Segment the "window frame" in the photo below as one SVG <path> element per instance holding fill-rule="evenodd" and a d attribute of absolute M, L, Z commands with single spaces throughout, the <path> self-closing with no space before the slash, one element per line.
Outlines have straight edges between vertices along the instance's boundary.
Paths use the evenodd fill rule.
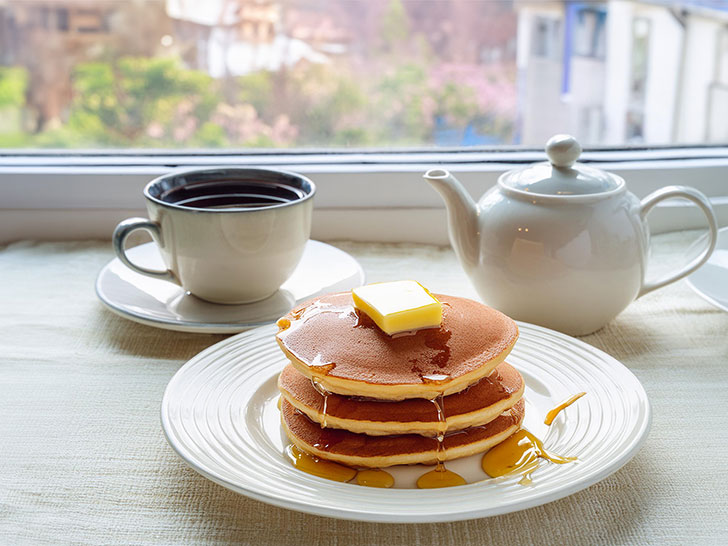
<path fill-rule="evenodd" d="M 496 148 L 327 149 L 253 150 L 0 150 L 0 244 L 21 239 L 74 239 L 109 238 L 115 224 L 126 216 L 145 215 L 141 190 L 149 180 L 173 170 L 220 166 L 257 166 L 296 171 L 311 177 L 318 186 L 312 237 L 325 240 L 342 239 L 391 242 L 396 241 L 447 244 L 444 204 L 421 176 L 429 167 L 445 168 L 455 173 L 476 200 L 495 183 L 502 172 L 546 159 L 542 150 L 512 146 Z M 720 226 L 728 225 L 728 146 L 702 145 L 698 146 L 604 147 L 592 148 L 582 153 L 582 162 L 623 175 L 631 191 L 641 198 L 662 186 L 683 184 L 698 188 L 712 200 Z M 704 217 L 685 201 L 677 200 L 663 203 L 649 216 L 653 232 L 704 227 Z"/>

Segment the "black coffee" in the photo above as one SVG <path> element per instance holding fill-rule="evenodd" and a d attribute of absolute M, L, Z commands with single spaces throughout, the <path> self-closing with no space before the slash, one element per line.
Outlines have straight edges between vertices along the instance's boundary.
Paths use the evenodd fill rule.
<path fill-rule="evenodd" d="M 161 193 L 158 198 L 163 201 L 175 205 L 194 208 L 213 209 L 260 208 L 283 204 L 302 199 L 307 194 L 302 190 L 286 184 L 266 181 L 262 182 L 249 182 L 237 180 L 211 180 L 209 181 L 197 182 L 171 188 Z"/>

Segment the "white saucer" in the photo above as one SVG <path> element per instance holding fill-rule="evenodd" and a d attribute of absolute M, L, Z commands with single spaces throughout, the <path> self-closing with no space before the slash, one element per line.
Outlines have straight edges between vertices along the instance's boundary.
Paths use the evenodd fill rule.
<path fill-rule="evenodd" d="M 365 277 L 361 266 L 351 255 L 330 245 L 317 241 L 308 241 L 302 259 L 292 276 L 283 284 L 277 293 L 263 301 L 242 305 L 223 305 L 206 302 L 191 295 L 175 284 L 138 274 L 126 267 L 116 258 L 106 265 L 99 273 L 96 283 L 96 292 L 101 301 L 112 311 L 128 319 L 151 326 L 178 331 L 205 333 L 236 333 L 253 327 L 271 323 L 287 312 L 298 302 L 323 293 L 348 290 L 363 285 Z M 147 243 L 128 250 L 127 254 L 134 263 L 150 268 L 165 269 L 162 259 L 155 243 Z"/>
<path fill-rule="evenodd" d="M 578 457 L 578 462 L 562 465 L 544 463 L 532 474 L 532 485 L 519 485 L 520 476 L 489 479 L 482 470 L 480 454 L 448 463 L 448 467 L 468 480 L 468 485 L 441 489 L 414 490 L 416 479 L 431 467 L 416 465 L 386 469 L 395 477 L 394 489 L 380 489 L 330 481 L 303 473 L 292 466 L 284 454 L 288 442 L 281 428 L 276 377 L 287 361 L 275 340 L 276 326 L 269 325 L 230 337 L 204 350 L 181 367 L 168 384 L 162 401 L 161 424 L 171 446 L 195 471 L 233 491 L 277 506 L 324 516 L 363 521 L 428 523 L 469 519 L 507 513 L 547 503 L 582 490 L 612 474 L 636 454 L 649 432 L 651 417 L 650 403 L 639 380 L 617 360 L 580 340 L 537 326 L 519 322 L 520 337 L 508 359 L 525 377 L 527 406 L 524 426 L 543 440 L 547 448 L 558 454 Z M 560 414 L 549 428 L 543 424 L 545 413 L 564 399 L 583 390 L 588 394 Z"/>
<path fill-rule="evenodd" d="M 687 278 L 687 282 L 695 292 L 706 300 L 724 311 L 728 311 L 728 226 L 719 230 L 716 248 L 707 262 Z M 688 251 L 692 255 L 696 254 L 696 249 L 705 247 L 705 236 L 694 243 Z"/>

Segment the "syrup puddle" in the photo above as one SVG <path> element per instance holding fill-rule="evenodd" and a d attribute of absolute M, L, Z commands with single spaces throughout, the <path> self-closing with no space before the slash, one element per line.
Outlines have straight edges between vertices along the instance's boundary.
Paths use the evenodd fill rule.
<path fill-rule="evenodd" d="M 341 482 L 348 482 L 356 476 L 357 472 L 355 469 L 336 463 L 315 457 L 304 452 L 294 445 L 289 445 L 286 449 L 286 454 L 293 466 L 302 471 L 319 477 Z"/>
<path fill-rule="evenodd" d="M 522 475 L 519 485 L 532 485 L 532 473 L 539 467 L 541 460 L 545 459 L 556 464 L 564 464 L 576 461 L 577 457 L 566 457 L 550 453 L 546 450 L 541 440 L 536 437 L 525 428 L 521 428 L 514 434 L 488 451 L 483 456 L 481 465 L 484 472 L 493 478 L 511 475 Z M 544 424 L 551 425 L 560 412 L 568 407 L 587 393 L 584 392 L 576 394 L 559 404 L 547 413 Z"/>
<path fill-rule="evenodd" d="M 386 471 L 379 469 L 366 469 L 358 472 L 356 476 L 356 481 L 359 485 L 364 486 L 382 488 L 391 488 L 395 482 L 394 477 Z"/>
<path fill-rule="evenodd" d="M 482 467 L 485 473 L 494 478 L 514 474 L 522 475 L 520 485 L 528 485 L 532 483 L 531 474 L 539 467 L 540 459 L 545 459 L 557 464 L 565 464 L 575 461 L 577 457 L 565 457 L 547 452 L 542 442 L 527 430 L 522 428 L 508 438 L 485 453 L 482 460 Z"/>
<path fill-rule="evenodd" d="M 418 488 L 423 489 L 449 487 L 463 485 L 467 483 L 460 475 L 446 469 L 443 464 L 438 464 L 435 469 L 424 474 L 418 479 L 416 484 Z"/>
<path fill-rule="evenodd" d="M 291 444 L 286 449 L 286 455 L 294 467 L 304 472 L 323 478 L 340 482 L 348 482 L 356 477 L 356 482 L 362 486 L 382 488 L 389 488 L 393 486 L 395 481 L 392 475 L 382 469 L 366 469 L 358 471 L 350 467 L 311 455 Z"/>

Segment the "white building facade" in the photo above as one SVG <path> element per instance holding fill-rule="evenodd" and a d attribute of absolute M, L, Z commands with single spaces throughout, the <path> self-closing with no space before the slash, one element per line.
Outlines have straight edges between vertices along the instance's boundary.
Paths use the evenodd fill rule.
<path fill-rule="evenodd" d="M 521 112 L 519 142 L 528 145 L 540 145 L 555 132 L 568 132 L 590 145 L 705 143 L 728 141 L 728 5 L 708 8 L 697 2 L 661 2 L 613 0 L 606 2 L 516 2 L 519 15 L 518 38 L 519 103 Z"/>

